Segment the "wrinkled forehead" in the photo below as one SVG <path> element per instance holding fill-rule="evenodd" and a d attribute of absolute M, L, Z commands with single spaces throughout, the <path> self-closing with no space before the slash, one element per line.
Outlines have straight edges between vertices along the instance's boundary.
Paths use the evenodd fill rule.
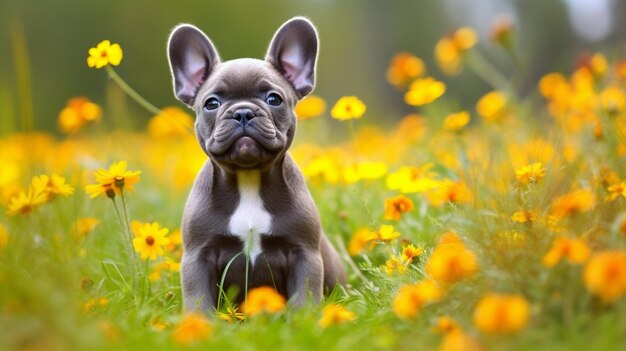
<path fill-rule="evenodd" d="M 252 59 L 237 59 L 218 64 L 211 73 L 209 77 L 199 92 L 198 97 L 201 99 L 213 94 L 227 98 L 242 98 L 258 96 L 260 92 L 276 91 L 284 97 L 292 97 L 293 93 L 293 89 L 281 74 L 268 62 L 262 60 Z"/>

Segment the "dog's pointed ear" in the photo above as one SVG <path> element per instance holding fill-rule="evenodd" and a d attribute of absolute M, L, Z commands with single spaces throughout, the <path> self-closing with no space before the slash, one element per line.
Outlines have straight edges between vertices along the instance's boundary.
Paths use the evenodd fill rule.
<path fill-rule="evenodd" d="M 168 58 L 171 72 L 173 79 L 175 96 L 184 103 L 190 106 L 192 105 L 199 87 L 205 82 L 212 70 L 220 61 L 219 56 L 214 46 L 207 36 L 200 30 L 193 25 L 183 24 L 176 27 L 172 32 L 168 41 Z"/>
<path fill-rule="evenodd" d="M 300 99 L 307 95 L 313 90 L 315 83 L 315 71 L 318 49 L 318 37 L 316 29 L 310 21 L 302 17 L 296 17 L 284 23 L 277 31 L 271 42 L 265 59 L 272 64 L 293 86 L 297 94 Z"/>

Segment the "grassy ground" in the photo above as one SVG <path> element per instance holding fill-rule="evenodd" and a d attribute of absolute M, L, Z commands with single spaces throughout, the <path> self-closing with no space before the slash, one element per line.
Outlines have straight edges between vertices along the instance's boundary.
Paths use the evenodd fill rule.
<path fill-rule="evenodd" d="M 424 103 L 407 98 L 423 115 L 408 116 L 393 127 L 367 125 L 367 113 L 363 120 L 318 122 L 327 115 L 300 121 L 299 142 L 291 150 L 308 180 L 326 230 L 348 267 L 349 285 L 332 293 L 320 306 L 312 303 L 302 308 L 245 317 L 245 321 L 230 323 L 212 315 L 192 320 L 182 314 L 178 266 L 182 248 L 177 238 L 184 201 L 195 174 L 205 159 L 192 134 L 176 125 L 154 119 L 146 132 L 101 132 L 93 125 L 61 140 L 45 133 L 14 133 L 0 139 L 0 190 L 8 214 L 0 216 L 0 350 L 172 349 L 185 348 L 318 350 L 387 349 L 498 350 L 617 350 L 626 348 L 626 263 L 625 161 L 626 147 L 625 71 L 611 61 L 604 66 L 584 65 L 568 76 L 548 76 L 540 83 L 540 92 L 522 100 L 510 86 L 468 108 L 471 121 L 466 126 L 459 115 L 447 118 L 454 100 L 423 93 L 433 88 L 410 87 Z M 128 233 L 138 237 L 138 223 L 157 222 L 168 229 L 170 242 L 156 260 L 139 260 L 138 287 L 133 287 Z M 95 182 L 94 171 L 125 159 L 130 170 L 142 170 L 136 189 L 117 194 L 115 203 L 103 195 L 90 200 L 83 188 Z M 30 176 L 59 174 L 74 188 L 73 195 L 57 195 L 41 204 L 17 208 L 16 195 L 29 187 Z M 324 305 L 339 304 L 355 314 L 346 320 L 321 326 Z M 350 140 L 332 146 L 316 142 L 324 128 L 345 128 Z M 403 248 L 410 243 L 423 251 L 412 259 L 402 258 Z M 175 111 L 166 116 L 187 123 L 189 118 Z M 84 218 L 94 218 L 81 229 L 75 223 Z M 384 236 L 389 224 L 399 235 Z"/>

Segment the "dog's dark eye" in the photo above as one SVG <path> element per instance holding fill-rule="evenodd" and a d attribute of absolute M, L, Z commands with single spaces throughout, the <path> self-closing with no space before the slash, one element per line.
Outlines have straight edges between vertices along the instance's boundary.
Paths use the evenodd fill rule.
<path fill-rule="evenodd" d="M 211 98 L 209 98 L 205 103 L 204 108 L 207 110 L 214 110 L 218 108 L 220 105 L 220 101 L 213 97 Z"/>
<path fill-rule="evenodd" d="M 268 95 L 266 99 L 266 103 L 272 106 L 277 106 L 281 105 L 282 101 L 281 97 L 277 94 L 276 93 L 272 93 Z"/>

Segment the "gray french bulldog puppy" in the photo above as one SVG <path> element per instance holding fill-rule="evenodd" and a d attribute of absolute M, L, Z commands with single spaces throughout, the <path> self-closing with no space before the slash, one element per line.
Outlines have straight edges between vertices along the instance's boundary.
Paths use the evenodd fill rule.
<path fill-rule="evenodd" d="M 309 295 L 316 301 L 321 300 L 324 290 L 331 290 L 337 284 L 345 284 L 345 270 L 338 254 L 322 230 L 318 213 L 301 173 L 287 151 L 293 139 L 296 128 L 295 104 L 314 89 L 318 39 L 315 27 L 305 18 L 296 17 L 283 24 L 274 35 L 264 60 L 244 58 L 221 62 L 215 47 L 204 33 L 192 25 L 184 24 L 176 27 L 169 38 L 168 55 L 176 97 L 196 112 L 195 130 L 200 146 L 209 157 L 196 179 L 185 207 L 182 226 L 184 252 L 181 264 L 184 309 L 206 311 L 216 307 L 222 279 L 224 292 L 234 285 L 240 289 L 236 301 L 240 303 L 245 295 L 243 290 L 265 285 L 272 286 L 296 305 L 302 305 Z"/>

